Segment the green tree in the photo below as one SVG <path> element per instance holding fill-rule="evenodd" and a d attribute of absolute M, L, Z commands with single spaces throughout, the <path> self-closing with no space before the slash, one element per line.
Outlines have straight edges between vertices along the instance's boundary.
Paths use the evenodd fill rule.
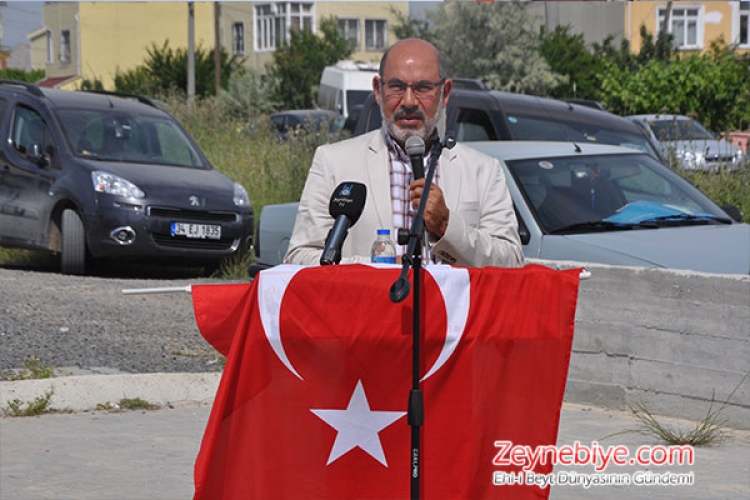
<path fill-rule="evenodd" d="M 188 53 L 187 48 L 172 49 L 169 45 L 169 41 L 165 40 L 164 44 L 160 48 L 155 42 L 147 50 L 148 56 L 143 65 L 124 72 L 117 72 L 114 79 L 116 90 L 126 92 L 141 93 L 151 95 L 160 96 L 175 92 L 187 95 Z M 200 46 L 195 49 L 195 95 L 200 97 L 216 95 L 214 50 L 207 50 Z M 229 57 L 222 48 L 220 56 L 221 81 L 224 89 L 229 80 L 232 72 L 241 67 L 242 61 L 238 56 Z"/>
<path fill-rule="evenodd" d="M 606 67 L 602 80 L 602 92 L 608 108 L 616 114 L 664 113 L 690 115 L 714 131 L 733 129 L 742 129 L 750 123 L 750 80 L 748 76 L 747 63 L 735 55 L 733 50 L 719 41 L 713 44 L 709 52 L 702 55 L 692 54 L 667 60 L 652 59 L 632 74 L 612 64 Z"/>
<path fill-rule="evenodd" d="M 599 80 L 598 75 L 603 64 L 601 59 L 587 49 L 583 34 L 570 34 L 570 26 L 557 26 L 554 31 L 548 33 L 543 27 L 540 32 L 540 52 L 549 65 L 551 70 L 566 77 L 566 81 L 549 90 L 549 96 L 561 98 L 573 97 L 583 99 L 599 100 Z"/>
<path fill-rule="evenodd" d="M 346 39 L 340 35 L 337 29 L 335 18 L 331 17 L 321 21 L 319 28 L 320 34 L 316 35 L 309 30 L 291 30 L 289 43 L 283 42 L 273 54 L 273 63 L 266 68 L 271 81 L 270 85 L 272 98 L 280 109 L 304 109 L 312 107 L 314 102 L 313 90 L 318 84 L 324 68 L 350 56 L 352 51 Z"/>
<path fill-rule="evenodd" d="M 563 83 L 566 78 L 553 72 L 539 51 L 539 37 L 533 25 L 534 18 L 524 2 L 513 1 L 503 2 L 468 2 L 453 0 L 446 0 L 434 11 L 428 13 L 435 35 L 433 41 L 445 57 L 448 72 L 451 76 L 480 79 L 493 89 L 541 95 Z"/>
<path fill-rule="evenodd" d="M 105 90 L 103 84 L 100 79 L 96 78 L 92 79 L 84 78 L 78 86 L 79 90 Z"/>

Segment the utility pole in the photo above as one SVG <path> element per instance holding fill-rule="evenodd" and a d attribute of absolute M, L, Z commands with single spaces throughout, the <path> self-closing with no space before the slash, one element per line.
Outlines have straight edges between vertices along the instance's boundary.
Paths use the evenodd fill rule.
<path fill-rule="evenodd" d="M 194 102 L 195 96 L 195 23 L 194 2 L 190 1 L 188 4 L 188 44 L 187 93 L 187 98 L 190 105 Z"/>
<path fill-rule="evenodd" d="M 673 0 L 668 0 L 665 14 L 661 28 L 662 33 L 668 33 L 671 22 L 671 13 L 673 4 Z"/>
<path fill-rule="evenodd" d="M 214 59 L 215 63 L 215 93 L 217 97 L 220 95 L 221 85 L 221 46 L 220 25 L 221 7 L 220 2 L 216 1 L 214 4 L 214 20 L 215 50 L 214 48 L 215 55 Z"/>

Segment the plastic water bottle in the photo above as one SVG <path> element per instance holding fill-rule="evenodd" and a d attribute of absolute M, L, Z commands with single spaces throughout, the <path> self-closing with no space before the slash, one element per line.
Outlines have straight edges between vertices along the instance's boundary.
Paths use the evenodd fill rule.
<path fill-rule="evenodd" d="M 396 264 L 396 250 L 395 245 L 390 236 L 390 229 L 377 229 L 377 237 L 371 248 L 371 262 L 375 263 L 392 264 Z"/>

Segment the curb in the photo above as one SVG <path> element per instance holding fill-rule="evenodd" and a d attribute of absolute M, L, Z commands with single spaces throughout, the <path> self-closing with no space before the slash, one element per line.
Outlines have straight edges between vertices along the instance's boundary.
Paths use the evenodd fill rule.
<path fill-rule="evenodd" d="M 201 403 L 211 403 L 215 396 L 221 376 L 221 372 L 209 373 L 162 373 L 95 375 L 78 375 L 32 380 L 8 381 L 0 382 L 0 408 L 4 408 L 9 402 L 16 400 L 28 403 L 51 392 L 49 409 L 55 411 L 79 411 L 94 410 L 98 404 L 116 403 L 125 398 L 140 398 L 149 403 L 167 406 Z"/>

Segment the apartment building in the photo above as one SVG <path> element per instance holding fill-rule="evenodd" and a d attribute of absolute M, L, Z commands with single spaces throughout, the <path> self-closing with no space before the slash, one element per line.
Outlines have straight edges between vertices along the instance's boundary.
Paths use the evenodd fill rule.
<path fill-rule="evenodd" d="M 189 2 L 46 2 L 44 8 L 44 26 L 30 34 L 32 67 L 46 69 L 48 85 L 74 89 L 82 79 L 100 79 L 106 88 L 112 88 L 115 74 L 141 65 L 147 56 L 147 50 L 154 44 L 161 47 L 166 40 L 173 49 L 187 47 Z M 229 54 L 243 56 L 246 66 L 262 73 L 279 43 L 287 38 L 291 29 L 306 28 L 316 31 L 322 19 L 334 16 L 341 32 L 350 42 L 354 50 L 352 59 L 368 62 L 378 61 L 384 49 L 396 40 L 392 29 L 398 19 L 394 13 L 420 16 L 441 2 L 377 1 L 304 1 L 193 2 L 194 43 L 207 49 L 214 47 L 216 26 L 221 44 Z M 600 42 L 612 35 L 616 44 L 622 39 L 630 40 L 632 51 L 639 52 L 641 45 L 640 29 L 643 24 L 653 35 L 664 29 L 673 34 L 678 49 L 686 53 L 701 53 L 709 49 L 712 41 L 721 39 L 733 45 L 741 53 L 750 51 L 750 0 L 648 1 L 551 1 L 535 1 L 530 4 L 540 26 L 552 30 L 557 26 L 570 26 L 573 33 L 582 33 L 587 43 Z"/>
<path fill-rule="evenodd" d="M 32 46 L 33 66 L 39 67 L 39 55 L 43 57 L 48 80 L 42 84 L 64 88 L 75 88 L 83 79 L 100 80 L 106 89 L 112 88 L 116 72 L 131 70 L 145 61 L 148 49 L 154 45 L 161 47 L 167 40 L 171 49 L 188 48 L 190 2 L 47 2 L 44 7 L 44 27 L 33 33 Z M 289 30 L 303 28 L 316 32 L 322 19 L 333 16 L 354 48 L 353 60 L 378 61 L 386 47 L 396 41 L 391 29 L 396 20 L 393 10 L 406 14 L 406 2 L 341 2 L 337 1 L 257 2 L 233 2 L 193 2 L 192 22 L 195 46 L 210 50 L 215 45 L 215 27 L 218 26 L 220 43 L 229 54 L 243 56 L 246 66 L 262 73 L 278 45 L 289 37 Z"/>

